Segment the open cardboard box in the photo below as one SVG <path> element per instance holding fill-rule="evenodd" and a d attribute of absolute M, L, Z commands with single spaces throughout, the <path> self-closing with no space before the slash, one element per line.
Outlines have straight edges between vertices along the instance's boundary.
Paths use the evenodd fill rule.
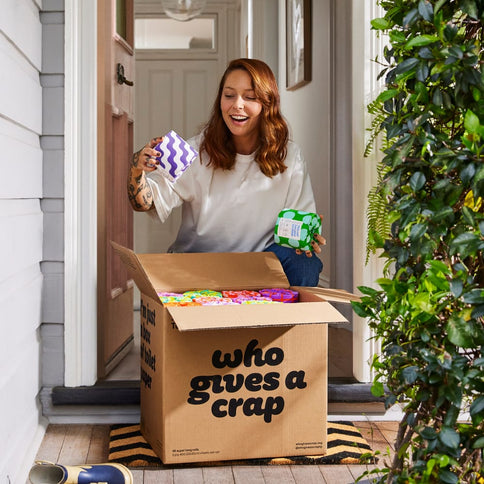
<path fill-rule="evenodd" d="M 270 253 L 136 254 L 130 250 L 112 243 L 141 292 L 141 432 L 165 464 L 255 458 L 324 454 L 326 450 L 327 397 L 327 323 L 342 323 L 347 321 L 328 301 L 348 302 L 356 297 L 345 291 L 317 288 L 298 287 L 301 302 L 288 304 L 181 307 L 164 307 L 156 294 L 161 291 L 181 292 L 200 289 L 229 290 L 273 288 L 288 288 L 289 284 L 277 257 Z"/>

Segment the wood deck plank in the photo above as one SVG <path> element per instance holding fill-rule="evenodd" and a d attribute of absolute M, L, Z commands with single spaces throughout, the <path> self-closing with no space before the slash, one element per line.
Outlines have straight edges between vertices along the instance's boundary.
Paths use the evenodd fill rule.
<path fill-rule="evenodd" d="M 248 484 L 246 483 L 255 484 L 264 484 L 265 482 L 263 474 L 260 466 L 234 466 L 233 471 L 234 479 L 236 484 Z"/>
<path fill-rule="evenodd" d="M 231 466 L 215 466 L 213 467 L 204 467 L 203 472 L 204 484 L 234 484 L 234 478 Z"/>
<path fill-rule="evenodd" d="M 130 469 L 133 476 L 133 484 L 142 484 L 145 482 L 147 482 L 144 477 L 144 473 L 143 470 L 131 469 Z M 155 482 L 159 483 L 163 481 L 153 481 L 151 482 Z"/>
<path fill-rule="evenodd" d="M 59 462 L 65 465 L 78 465 L 85 464 L 87 460 L 89 445 L 91 441 L 93 425 L 88 425 L 79 424 L 75 425 L 69 425 L 67 429 L 65 437 L 59 457 Z"/>
<path fill-rule="evenodd" d="M 377 466 L 371 465 L 350 465 L 352 466 L 348 466 L 348 469 L 352 475 L 354 479 L 355 480 L 366 472 L 369 471 L 376 469 Z M 380 474 L 371 474 L 369 475 L 364 477 L 364 479 L 368 479 L 370 480 L 376 477 Z"/>
<path fill-rule="evenodd" d="M 379 467 L 390 467 L 390 466 L 395 454 L 395 443 L 398 431 L 399 426 L 399 422 L 378 422 L 378 427 L 380 431 L 387 441 L 389 451 L 383 455 L 378 463 Z"/>
<path fill-rule="evenodd" d="M 371 448 L 373 452 L 379 451 L 381 457 L 387 456 L 389 452 L 390 448 L 388 441 L 382 433 L 378 426 L 378 422 L 355 422 L 355 427 L 359 430 L 362 435 L 367 441 Z"/>
<path fill-rule="evenodd" d="M 296 482 L 294 478 L 289 465 L 278 465 L 274 466 L 261 466 L 261 470 L 266 484 L 295 484 Z"/>
<path fill-rule="evenodd" d="M 53 425 L 49 425 L 44 436 L 42 443 L 38 450 L 35 460 L 38 461 L 43 461 L 43 460 L 55 463 L 59 461 L 59 457 L 66 434 L 68 425 L 60 424 L 55 424 Z"/>
<path fill-rule="evenodd" d="M 169 469 L 162 469 L 158 470 L 144 470 L 144 481 L 140 481 L 140 484 L 173 484 L 174 478 L 173 470 Z"/>
<path fill-rule="evenodd" d="M 394 450 L 394 446 L 398 431 L 399 426 L 399 422 L 376 422 L 379 430 L 387 441 L 393 452 Z"/>
<path fill-rule="evenodd" d="M 313 484 L 325 484 L 326 482 L 322 475 L 318 466 L 316 465 L 291 465 L 290 469 L 296 483 Z"/>
<path fill-rule="evenodd" d="M 92 433 L 91 438 L 88 449 L 88 453 L 86 463 L 103 463 L 108 462 L 109 454 L 109 450 L 108 446 L 109 442 L 110 425 L 94 425 L 92 429 Z"/>
<path fill-rule="evenodd" d="M 173 470 L 174 480 L 174 484 L 204 484 L 203 476 L 203 472 L 202 468 L 198 468 L 192 467 L 194 468 L 177 468 Z"/>
<path fill-rule="evenodd" d="M 349 484 L 354 482 L 354 478 L 346 465 L 330 465 L 326 466 L 318 466 L 327 484 L 335 484 L 333 483 L 342 484 Z"/>

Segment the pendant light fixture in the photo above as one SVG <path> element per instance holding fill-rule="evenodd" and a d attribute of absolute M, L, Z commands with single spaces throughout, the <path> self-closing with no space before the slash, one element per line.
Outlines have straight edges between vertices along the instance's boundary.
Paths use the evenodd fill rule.
<path fill-rule="evenodd" d="M 187 21 L 201 14 L 206 4 L 206 0 L 161 0 L 161 3 L 166 14 L 169 17 L 179 21 Z"/>

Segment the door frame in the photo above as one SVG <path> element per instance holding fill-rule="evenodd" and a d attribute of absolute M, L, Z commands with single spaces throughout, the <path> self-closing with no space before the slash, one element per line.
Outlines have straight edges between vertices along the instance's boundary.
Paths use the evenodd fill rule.
<path fill-rule="evenodd" d="M 64 211 L 64 383 L 65 387 L 90 386 L 97 382 L 97 4 L 96 0 L 72 0 L 65 3 L 65 78 L 64 171 L 65 204 Z"/>
<path fill-rule="evenodd" d="M 382 54 L 386 38 L 369 28 L 371 19 L 378 18 L 383 15 L 382 7 L 373 0 L 351 0 L 351 22 L 348 22 L 351 28 L 351 40 L 352 64 L 350 96 L 352 100 L 353 109 L 348 125 L 352 126 L 352 150 L 350 156 L 352 161 L 351 172 L 353 176 L 352 192 L 353 196 L 353 263 L 352 267 L 354 290 L 360 285 L 378 288 L 375 281 L 383 275 L 384 260 L 371 253 L 366 263 L 367 216 L 366 212 L 368 192 L 377 182 L 377 165 L 382 156 L 380 137 L 375 141 L 374 148 L 368 157 L 362 158 L 365 151 L 365 136 L 356 133 L 368 133 L 373 120 L 366 107 L 368 103 L 376 98 L 384 84 L 384 78 L 377 80 L 382 67 L 371 60 Z M 374 355 L 380 353 L 380 345 L 373 337 L 375 333 L 369 328 L 367 320 L 354 314 L 353 319 L 353 375 L 359 382 L 371 382 L 375 376 L 371 364 Z"/>

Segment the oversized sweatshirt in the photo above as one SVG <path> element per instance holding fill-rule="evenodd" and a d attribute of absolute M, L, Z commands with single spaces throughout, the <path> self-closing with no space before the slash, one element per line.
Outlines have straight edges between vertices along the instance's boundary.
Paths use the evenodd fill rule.
<path fill-rule="evenodd" d="M 313 193 L 305 162 L 300 149 L 295 143 L 289 141 L 285 163 L 287 170 L 270 178 L 262 173 L 253 155 L 237 155 L 235 165 L 231 170 L 215 169 L 207 163 L 205 152 L 201 158 L 196 158 L 189 168 L 174 183 L 164 177 L 160 168 L 148 174 L 147 178 L 153 193 L 154 205 L 159 218 L 163 223 L 175 207 L 182 206 L 182 222 L 176 239 L 169 249 L 169 252 L 243 252 L 262 251 L 273 242 L 273 234 L 278 214 L 282 209 L 287 208 L 315 212 L 315 205 Z M 188 141 L 198 151 L 200 136 Z"/>

